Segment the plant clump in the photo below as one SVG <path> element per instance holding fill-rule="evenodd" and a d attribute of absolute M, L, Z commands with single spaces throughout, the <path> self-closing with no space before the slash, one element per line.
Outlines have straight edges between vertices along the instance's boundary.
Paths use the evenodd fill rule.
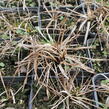
<path fill-rule="evenodd" d="M 20 98 L 20 100 L 16 100 L 21 96 L 25 99 L 29 99 L 19 93 L 19 89 L 25 92 L 28 81 L 28 77 L 32 75 L 33 80 L 34 87 L 33 85 L 34 94 L 31 101 L 34 107 L 41 109 L 45 107 L 45 109 L 80 109 L 90 109 L 96 107 L 95 102 L 92 98 L 92 93 L 93 93 L 91 80 L 94 75 L 100 72 L 109 72 L 108 64 L 109 65 L 108 55 L 109 47 L 108 33 L 109 29 L 109 11 L 108 2 L 103 0 L 97 0 L 93 1 L 89 0 L 84 1 L 80 0 L 73 0 L 75 1 L 67 0 L 37 0 L 39 1 L 31 0 L 5 0 L 2 2 L 0 2 L 0 76 L 3 87 L 0 92 L 7 95 L 1 95 L 1 101 L 5 99 L 1 104 L 5 104 L 4 108 L 12 106 L 17 109 L 20 104 L 22 108 L 27 108 L 23 105 L 25 101 Z M 12 87 L 12 83 L 9 83 L 9 89 L 3 79 L 8 76 L 13 77 L 18 77 L 22 75 L 26 77 L 19 87 L 16 92 Z M 7 99 L 12 101 L 7 105 Z M 42 101 L 44 106 L 39 107 Z M 18 93 L 18 98 L 17 96 L 15 100 L 16 93 Z M 13 106 L 13 101 L 16 105 Z M 105 103 L 103 100 L 103 106 Z"/>

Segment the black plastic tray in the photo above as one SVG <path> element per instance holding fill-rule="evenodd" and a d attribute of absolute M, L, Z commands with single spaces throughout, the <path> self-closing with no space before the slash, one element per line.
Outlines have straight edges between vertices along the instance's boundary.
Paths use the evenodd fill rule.
<path fill-rule="evenodd" d="M 23 7 L 9 8 L 4 7 L 0 7 L 0 12 L 6 12 L 10 13 L 17 12 L 29 12 L 29 11 L 34 13 L 35 11 L 35 13 L 39 11 L 37 10 L 40 9 L 40 12 L 46 11 L 47 8 L 49 10 L 56 9 L 61 11 L 68 12 L 69 10 L 67 9 L 71 9 L 72 10 L 73 9 L 78 12 L 83 13 L 83 8 L 84 8 L 85 11 L 87 11 L 87 7 L 85 7 L 87 6 L 83 7 L 84 4 L 84 3 L 76 7 L 72 6 L 60 6 L 56 7 L 46 6 L 46 9 L 45 9 L 43 5 L 36 7 L 27 7 L 24 9 Z M 99 5 L 94 3 L 94 4 L 91 5 L 91 8 L 93 11 L 95 6 L 97 8 L 100 7 Z"/>
<path fill-rule="evenodd" d="M 4 76 L 2 77 L 5 84 L 11 83 L 12 84 L 16 84 L 18 82 L 23 82 L 25 80 L 26 76 Z M 32 76 L 28 76 L 27 79 L 28 81 L 31 80 Z M 0 78 L 0 84 L 2 82 Z"/>
<path fill-rule="evenodd" d="M 29 12 L 29 11 L 34 13 L 35 11 L 35 13 L 39 11 L 38 10 L 40 7 L 40 12 L 46 11 L 46 9 L 42 6 L 38 7 L 26 7 L 24 10 L 23 7 L 11 8 L 4 8 L 6 7 L 0 8 L 0 12 L 6 12 L 10 13 L 21 12 Z M 52 10 L 52 8 L 55 9 L 55 8 L 60 10 L 61 11 L 66 11 L 64 12 L 68 11 L 67 8 L 72 9 L 76 8 L 72 6 L 71 8 L 71 6 L 69 7 L 61 6 L 57 8 L 58 7 L 52 7 L 48 6 L 46 7 L 48 10 Z"/>

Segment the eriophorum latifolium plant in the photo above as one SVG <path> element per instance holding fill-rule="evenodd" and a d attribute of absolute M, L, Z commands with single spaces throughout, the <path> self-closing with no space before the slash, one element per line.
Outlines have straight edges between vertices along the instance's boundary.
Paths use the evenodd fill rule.
<path fill-rule="evenodd" d="M 70 108 L 70 104 L 68 103 L 74 104 L 81 107 L 89 108 L 90 107 L 86 105 L 90 105 L 92 104 L 88 102 L 91 101 L 84 95 L 87 93 L 88 93 L 89 86 L 82 85 L 81 88 L 76 86 L 74 82 L 77 74 L 82 70 L 86 71 L 87 72 L 94 73 L 94 70 L 88 67 L 85 63 L 81 62 L 80 58 L 76 57 L 75 55 L 71 53 L 75 49 L 71 44 L 74 39 L 75 36 L 69 36 L 64 40 L 62 40 L 58 42 L 54 40 L 54 38 L 49 35 L 48 39 L 43 33 L 40 34 L 43 35 L 43 38 L 39 38 L 39 37 L 40 36 L 35 36 L 38 37 L 37 39 L 34 37 L 29 37 L 25 39 L 20 43 L 18 45 L 19 48 L 23 48 L 28 50 L 29 52 L 28 56 L 26 57 L 18 63 L 19 65 L 17 66 L 21 67 L 22 65 L 27 67 L 27 77 L 31 71 L 33 71 L 35 76 L 34 75 L 34 79 L 38 82 L 37 83 L 36 85 L 40 85 L 39 89 L 36 92 L 36 94 L 33 99 L 36 97 L 41 88 L 45 87 L 46 89 L 47 96 L 50 97 L 51 94 L 58 97 L 62 97 L 58 99 L 57 99 L 56 103 L 51 107 L 53 109 L 59 107 L 61 104 L 63 107 L 63 103 L 68 104 L 64 106 Z M 77 51 L 79 49 L 84 49 L 85 48 L 80 47 L 81 48 L 77 47 Z M 87 48 L 89 47 L 86 47 L 85 49 Z M 69 50 L 70 52 L 70 53 L 68 52 Z M 86 88 L 86 89 L 83 88 L 87 87 Z"/>

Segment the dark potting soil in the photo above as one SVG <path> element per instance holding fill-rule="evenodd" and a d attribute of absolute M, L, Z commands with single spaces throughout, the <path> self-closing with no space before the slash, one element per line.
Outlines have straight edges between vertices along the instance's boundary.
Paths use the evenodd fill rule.
<path fill-rule="evenodd" d="M 28 93 L 29 89 L 27 88 L 25 88 L 22 92 L 22 88 L 21 90 L 20 88 L 22 84 L 20 82 L 19 84 L 11 85 L 11 84 L 7 86 L 6 84 L 6 88 L 8 93 L 8 98 L 6 94 L 6 93 L 0 96 L 0 109 L 5 109 L 9 107 L 11 107 L 15 109 L 27 109 L 28 107 L 28 95 L 29 97 Z M 5 90 L 4 89 L 2 86 L 0 89 L 0 93 L 1 93 Z"/>
<path fill-rule="evenodd" d="M 16 68 L 15 69 L 16 63 L 14 62 L 17 62 L 17 56 L 4 56 L 0 58 L 0 63 L 1 61 L 4 65 L 5 66 L 0 66 L 0 68 L 3 72 L 2 76 L 10 76 L 14 75 Z"/>
<path fill-rule="evenodd" d="M 92 45 L 92 46 L 96 46 L 94 47 L 96 48 L 91 50 L 90 48 L 91 53 L 91 57 L 95 59 L 106 59 L 103 61 L 92 61 L 93 65 L 94 68 L 96 72 L 109 72 L 109 60 L 108 62 L 109 56 L 109 50 L 107 46 L 106 47 L 106 42 L 102 41 L 101 43 L 99 40 L 96 40 Z"/>

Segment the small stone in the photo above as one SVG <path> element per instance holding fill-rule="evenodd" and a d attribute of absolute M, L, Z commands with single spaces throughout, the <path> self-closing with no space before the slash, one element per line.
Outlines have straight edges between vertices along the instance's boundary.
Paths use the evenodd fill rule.
<path fill-rule="evenodd" d="M 5 108 L 8 109 L 14 109 L 16 108 L 10 107 Z"/>

